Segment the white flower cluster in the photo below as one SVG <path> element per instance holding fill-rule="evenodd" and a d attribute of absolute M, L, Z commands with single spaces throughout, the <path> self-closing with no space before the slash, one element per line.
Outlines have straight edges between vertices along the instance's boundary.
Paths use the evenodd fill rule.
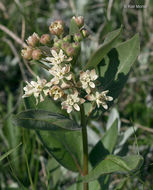
<path fill-rule="evenodd" d="M 51 50 L 52 57 L 47 57 L 46 59 L 52 67 L 48 70 L 52 77 L 52 79 L 48 82 L 44 79 L 39 79 L 41 78 L 37 77 L 37 82 L 33 81 L 27 83 L 26 87 L 24 87 L 25 95 L 24 93 L 23 98 L 28 97 L 32 95 L 36 98 L 36 105 L 40 100 L 40 102 L 44 101 L 44 97 L 46 96 L 50 96 L 55 100 L 56 100 L 60 99 L 61 101 L 62 109 L 66 109 L 69 114 L 72 110 L 80 111 L 80 105 L 87 101 L 87 100 L 96 103 L 98 108 L 102 105 L 104 109 L 107 109 L 108 107 L 106 103 L 107 101 L 111 101 L 114 99 L 110 96 L 107 96 L 108 90 L 100 93 L 96 91 L 96 87 L 95 82 L 98 77 L 95 70 L 94 69 L 90 71 L 91 70 L 81 71 L 80 73 L 79 82 L 76 82 L 75 78 L 76 78 L 75 74 L 71 71 L 71 65 L 70 61 L 73 59 L 71 57 L 67 57 L 64 53 L 62 49 L 61 49 L 58 54 L 55 50 Z M 87 95 L 83 98 L 82 97 L 82 90 L 84 90 L 85 91 Z"/>

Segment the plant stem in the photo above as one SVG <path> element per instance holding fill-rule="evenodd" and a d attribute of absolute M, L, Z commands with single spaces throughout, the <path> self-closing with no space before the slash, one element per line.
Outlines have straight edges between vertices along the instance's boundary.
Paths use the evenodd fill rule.
<path fill-rule="evenodd" d="M 81 105 L 81 110 L 80 108 L 81 114 L 81 120 L 82 132 L 83 148 L 83 174 L 84 176 L 88 174 L 88 146 L 87 131 L 86 125 L 85 114 L 84 107 L 85 106 Z M 88 183 L 84 183 L 84 190 L 88 190 L 89 189 L 88 187 Z"/>

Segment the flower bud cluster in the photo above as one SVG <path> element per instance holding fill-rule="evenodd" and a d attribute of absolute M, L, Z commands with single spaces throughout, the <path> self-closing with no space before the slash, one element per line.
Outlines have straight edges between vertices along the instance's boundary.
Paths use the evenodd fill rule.
<path fill-rule="evenodd" d="M 43 44 L 44 45 L 48 44 L 51 40 L 50 35 L 46 34 L 43 34 L 40 38 L 39 35 L 37 33 L 33 33 L 31 36 L 30 35 L 26 41 L 27 43 L 27 47 L 25 47 L 25 48 L 21 50 L 21 54 L 24 59 L 31 60 L 31 59 L 36 60 L 40 60 L 42 58 L 43 54 L 40 48 L 39 49 L 39 44 Z"/>
<path fill-rule="evenodd" d="M 26 49 L 22 50 L 22 56 L 27 59 L 41 60 L 45 61 L 48 66 L 47 72 L 50 76 L 51 80 L 41 79 L 37 76 L 37 81 L 26 82 L 28 83 L 24 88 L 24 93 L 23 98 L 28 97 L 32 95 L 36 98 L 36 103 L 44 101 L 45 97 L 49 96 L 55 101 L 60 101 L 63 110 L 64 108 L 69 113 L 73 111 L 80 111 L 80 105 L 86 102 L 92 102 L 92 105 L 97 105 L 98 109 L 102 105 L 104 109 L 107 109 L 108 107 L 106 103 L 107 101 L 111 101 L 114 99 L 110 96 L 107 96 L 108 91 L 99 92 L 96 83 L 98 76 L 95 69 L 83 71 L 84 70 L 80 70 L 80 72 L 74 73 L 76 65 L 72 64 L 80 52 L 80 42 L 88 35 L 86 30 L 82 28 L 84 24 L 84 20 L 83 17 L 73 17 L 73 18 L 80 29 L 80 33 L 77 33 L 73 35 L 67 35 L 63 37 L 62 36 L 64 32 L 64 25 L 63 21 L 58 20 L 52 23 L 49 28 L 51 34 L 55 36 L 51 43 L 50 35 L 44 34 L 40 37 L 35 33 L 26 40 L 28 45 Z M 39 47 L 40 43 L 46 46 L 50 49 L 50 53 L 44 55 Z M 50 48 L 49 44 L 52 46 Z"/>
<path fill-rule="evenodd" d="M 81 44 L 80 44 L 82 40 L 88 36 L 88 32 L 84 27 L 83 29 L 84 23 L 84 18 L 81 16 L 77 16 L 79 17 L 73 17 L 73 18 L 77 25 L 79 29 L 79 32 L 78 32 L 73 35 L 65 35 L 64 37 L 64 22 L 61 20 L 57 20 L 52 23 L 51 24 L 49 27 L 50 34 L 43 34 L 39 37 L 40 36 L 36 33 L 34 32 L 31 36 L 30 35 L 26 41 L 27 43 L 27 47 L 22 50 L 21 53 L 21 54 L 24 59 L 31 60 L 40 60 L 47 57 L 46 53 L 43 50 L 42 52 L 42 47 L 45 46 L 45 48 L 49 48 L 56 51 L 58 53 L 61 48 L 67 56 L 74 57 L 78 58 L 77 57 L 80 52 Z"/>

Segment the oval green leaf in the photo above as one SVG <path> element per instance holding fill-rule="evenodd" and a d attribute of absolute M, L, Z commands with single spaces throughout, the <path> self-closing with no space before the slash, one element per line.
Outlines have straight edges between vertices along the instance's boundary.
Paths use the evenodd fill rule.
<path fill-rule="evenodd" d="M 100 141 L 95 145 L 90 153 L 89 157 L 90 159 L 90 161 L 93 167 L 94 167 L 101 161 L 109 154 L 113 154 L 112 153 L 117 142 L 118 132 L 118 120 L 116 119 L 113 123 L 109 130 L 107 131 L 106 132 Z"/>
<path fill-rule="evenodd" d="M 102 60 L 109 51 L 113 48 L 116 43 L 116 42 L 120 35 L 122 30 L 122 28 L 119 29 L 112 32 L 107 35 L 104 42 L 98 49 L 98 50 L 93 53 L 90 58 L 84 69 L 85 70 L 89 68 L 93 68 L 97 66 Z"/>
<path fill-rule="evenodd" d="M 93 168 L 104 159 L 107 155 L 112 154 L 113 151 L 117 142 L 118 132 L 118 119 L 116 119 L 112 124 L 111 126 L 106 132 L 102 138 L 94 147 L 91 152 L 89 156 L 90 162 Z M 102 189 L 108 189 L 109 181 L 109 176 L 107 175 L 103 175 L 98 178 L 98 180 L 100 184 Z"/>
<path fill-rule="evenodd" d="M 64 167 L 75 172 L 80 172 L 81 174 L 82 168 L 82 136 L 81 131 L 74 131 L 76 132 L 69 131 L 65 132 L 59 131 L 48 131 L 38 130 L 37 133 L 40 139 L 44 146 L 51 155 Z"/>
<path fill-rule="evenodd" d="M 65 130 L 69 131 L 80 130 L 80 127 L 72 120 L 60 114 L 55 113 L 43 110 L 28 110 L 20 113 L 13 117 L 13 120 L 16 126 L 18 126 L 23 127 L 28 129 L 43 130 L 61 131 Z"/>
<path fill-rule="evenodd" d="M 140 50 L 140 48 L 139 35 L 137 34 L 129 40 L 118 45 L 108 53 L 108 54 L 105 58 L 98 66 L 99 75 L 100 89 L 106 89 L 110 91 L 110 94 L 114 99 L 117 98 L 125 84 L 127 80 L 129 72 L 133 63 L 135 62 Z"/>
<path fill-rule="evenodd" d="M 105 159 L 98 164 L 92 171 L 90 171 L 88 175 L 83 178 L 84 183 L 85 182 L 89 182 L 98 178 L 102 175 L 110 174 L 114 173 L 118 173 L 131 174 L 139 170 L 143 163 L 143 157 L 139 155 L 136 155 L 121 157 L 113 155 L 108 155 Z"/>
<path fill-rule="evenodd" d="M 82 171 L 83 166 L 82 161 L 83 160 L 82 155 L 82 134 L 80 128 L 75 130 L 66 130 L 62 128 L 64 124 L 63 125 L 62 119 L 60 124 L 62 125 L 61 127 L 57 126 L 62 130 L 36 130 L 36 132 L 39 138 L 43 144 L 49 154 L 51 154 L 57 161 L 60 164 L 64 167 L 75 172 L 77 172 L 81 173 Z M 48 111 L 52 110 L 53 113 L 54 111 L 54 115 L 60 115 L 60 118 L 65 118 L 66 113 L 63 116 L 63 110 L 58 108 L 58 104 L 52 101 L 52 99 L 45 99 L 44 104 L 43 102 L 38 104 L 37 107 L 38 109 L 42 109 L 46 111 Z M 30 98 L 26 98 L 25 105 L 27 109 L 29 109 L 36 108 L 35 104 L 35 100 L 31 97 Z M 70 126 L 64 126 L 69 129 Z M 71 122 L 74 123 L 74 121 Z M 67 117 L 66 118 L 69 120 Z"/>
<path fill-rule="evenodd" d="M 24 98 L 24 101 L 26 109 L 37 109 L 35 110 L 39 109 L 47 111 L 51 111 L 55 113 L 60 114 L 67 116 L 68 116 L 67 112 L 65 110 L 61 109 L 61 105 L 60 105 L 51 98 L 49 97 L 45 97 L 45 100 L 43 102 L 39 102 L 36 106 L 36 101 L 34 97 L 35 96 L 29 96 L 31 97 Z"/>

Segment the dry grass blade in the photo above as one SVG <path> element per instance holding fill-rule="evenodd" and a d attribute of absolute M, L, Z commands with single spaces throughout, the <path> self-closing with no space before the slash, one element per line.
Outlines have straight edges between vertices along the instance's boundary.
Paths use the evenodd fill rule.
<path fill-rule="evenodd" d="M 4 25 L 0 24 L 0 30 L 4 31 L 6 33 L 12 38 L 19 44 L 23 46 L 21 47 L 27 47 L 26 43 L 23 42 L 19 37 L 6 27 Z"/>
<path fill-rule="evenodd" d="M 19 56 L 16 49 L 11 41 L 5 38 L 3 38 L 3 41 L 7 43 L 11 49 L 14 55 L 18 60 L 19 65 L 24 82 L 25 81 L 27 80 L 27 77 L 26 77 L 24 69 Z"/>

